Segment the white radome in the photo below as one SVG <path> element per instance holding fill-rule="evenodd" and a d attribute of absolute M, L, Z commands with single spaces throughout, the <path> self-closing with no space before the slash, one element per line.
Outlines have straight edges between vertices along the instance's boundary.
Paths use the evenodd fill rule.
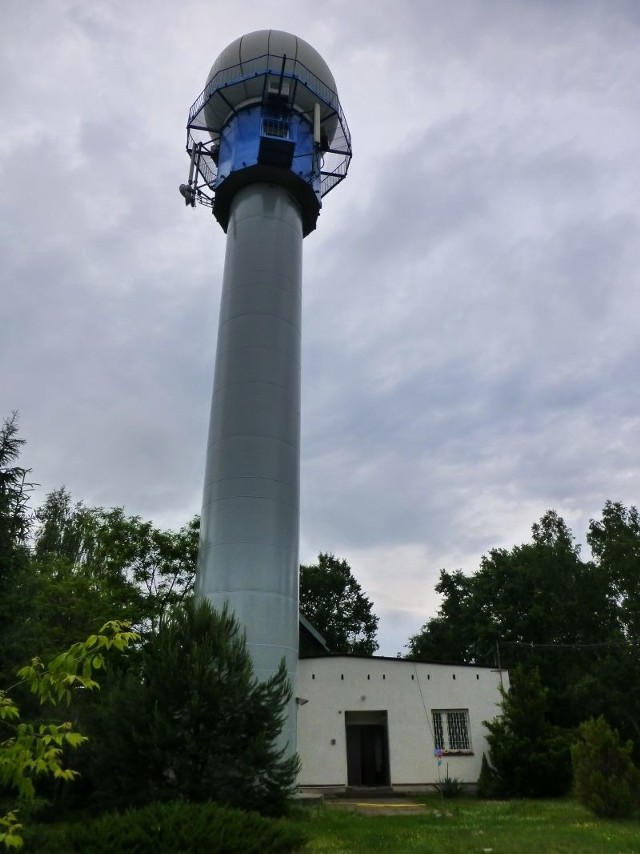
<path fill-rule="evenodd" d="M 269 68 L 269 57 L 271 57 L 271 70 L 279 74 L 282 68 L 280 62 L 273 68 L 273 57 L 286 57 L 285 75 L 294 73 L 304 81 L 305 67 L 326 88 L 325 99 L 332 107 L 338 103 L 335 80 L 325 60 L 310 44 L 295 35 L 280 30 L 260 30 L 242 36 L 231 43 L 222 51 L 214 63 L 207 78 L 207 85 L 219 72 L 233 68 L 232 77 L 236 79 L 245 74 L 255 75 L 255 79 L 249 79 L 241 85 L 234 85 L 225 92 L 228 101 L 235 108 L 261 101 L 264 89 L 263 75 Z M 295 97 L 295 109 L 312 114 L 317 97 L 303 85 L 297 87 Z M 223 101 L 216 101 L 215 106 L 210 100 L 205 109 L 209 126 L 218 126 L 227 118 L 228 110 Z M 322 113 L 327 112 L 324 104 Z M 315 89 L 314 81 L 309 81 Z"/>

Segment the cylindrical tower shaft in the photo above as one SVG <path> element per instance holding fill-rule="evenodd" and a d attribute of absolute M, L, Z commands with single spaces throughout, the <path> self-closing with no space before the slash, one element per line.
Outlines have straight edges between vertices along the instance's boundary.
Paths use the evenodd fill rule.
<path fill-rule="evenodd" d="M 291 755 L 296 749 L 296 685 L 299 620 L 298 607 L 300 419 L 301 277 L 302 238 L 315 229 L 324 196 L 345 178 L 351 157 L 350 136 L 330 68 L 314 48 L 296 35 L 276 30 L 261 30 L 241 36 L 224 49 L 212 66 L 205 88 L 191 107 L 187 128 L 187 148 L 190 158 L 189 182 L 179 188 L 187 204 L 208 204 L 227 235 L 227 243 L 206 468 L 196 591 L 219 608 L 226 604 L 245 631 L 255 675 L 261 681 L 273 676 L 284 658 L 293 694 L 279 742 Z"/>
<path fill-rule="evenodd" d="M 298 643 L 298 560 L 299 502 L 302 215 L 299 205 L 286 188 L 276 184 L 254 183 L 236 192 L 230 208 L 203 501 L 197 591 L 219 607 L 226 602 L 244 627 L 256 675 L 261 682 L 273 674 L 284 657 L 295 696 Z M 295 751 L 295 709 L 292 704 L 281 741 Z"/>

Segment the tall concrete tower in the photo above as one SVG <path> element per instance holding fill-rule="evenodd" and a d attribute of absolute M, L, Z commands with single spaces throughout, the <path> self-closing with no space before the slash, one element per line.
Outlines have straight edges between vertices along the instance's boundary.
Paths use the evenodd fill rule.
<path fill-rule="evenodd" d="M 258 680 L 270 678 L 284 657 L 294 694 L 281 742 L 294 752 L 296 743 L 295 692 L 298 650 L 301 303 L 302 239 L 315 229 L 322 197 L 346 176 L 351 154 L 350 133 L 338 99 L 334 78 L 322 57 L 306 41 L 284 32 L 266 29 L 243 36 L 223 50 L 210 71 L 205 88 L 190 110 L 187 131 L 187 150 L 191 158 L 188 183 L 179 188 L 187 204 L 199 202 L 211 207 L 227 238 L 205 477 L 196 592 L 220 608 L 226 601 L 245 629 L 249 650 Z"/>

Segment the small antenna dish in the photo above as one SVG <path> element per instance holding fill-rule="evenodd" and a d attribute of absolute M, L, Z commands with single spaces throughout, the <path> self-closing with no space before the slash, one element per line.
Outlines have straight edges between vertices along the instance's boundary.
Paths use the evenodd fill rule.
<path fill-rule="evenodd" d="M 195 208 L 196 202 L 209 207 L 213 207 L 213 197 L 204 192 L 203 187 L 210 188 L 209 175 L 215 175 L 214 166 L 217 162 L 219 151 L 219 142 L 211 142 L 209 149 L 202 142 L 193 144 L 191 149 L 187 149 L 190 156 L 190 164 L 188 182 L 179 186 L 179 191 L 185 200 L 185 204 Z M 202 175 L 205 180 L 199 186 L 197 182 L 198 175 Z"/>
<path fill-rule="evenodd" d="M 185 200 L 185 205 L 195 207 L 196 198 L 195 197 L 196 195 L 194 190 L 187 184 L 181 184 L 179 187 L 179 191 Z"/>

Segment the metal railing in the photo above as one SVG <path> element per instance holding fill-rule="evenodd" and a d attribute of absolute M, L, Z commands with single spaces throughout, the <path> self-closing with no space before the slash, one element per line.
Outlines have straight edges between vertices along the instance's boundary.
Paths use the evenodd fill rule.
<path fill-rule="evenodd" d="M 328 86 L 299 60 L 287 59 L 282 69 L 283 57 L 267 53 L 253 59 L 219 70 L 208 82 L 192 106 L 189 112 L 188 127 L 192 125 L 207 103 L 218 91 L 238 85 L 262 76 L 275 76 L 296 81 L 304 86 L 323 103 L 334 111 L 340 125 L 346 148 L 351 152 L 351 137 L 346 120 L 336 92 Z M 213 132 L 221 132 L 219 127 L 205 128 Z"/>
<path fill-rule="evenodd" d="M 223 127 L 211 127 L 205 117 L 204 112 L 207 103 L 217 96 L 224 101 L 228 108 L 227 116 L 232 109 L 231 90 L 244 83 L 268 76 L 295 81 L 294 92 L 297 85 L 303 86 L 330 111 L 324 118 L 324 123 L 334 115 L 338 122 L 330 144 L 329 150 L 324 152 L 320 173 L 320 195 L 324 196 L 346 176 L 352 153 L 350 132 L 336 92 L 324 82 L 299 60 L 266 53 L 258 57 L 219 70 L 208 82 L 190 109 L 187 127 L 187 148 L 189 152 L 205 134 L 221 134 Z M 214 192 L 217 173 L 217 166 L 212 153 L 203 141 L 198 162 L 198 170 L 205 184 Z M 309 176 L 308 181 L 312 182 L 314 176 Z"/>

